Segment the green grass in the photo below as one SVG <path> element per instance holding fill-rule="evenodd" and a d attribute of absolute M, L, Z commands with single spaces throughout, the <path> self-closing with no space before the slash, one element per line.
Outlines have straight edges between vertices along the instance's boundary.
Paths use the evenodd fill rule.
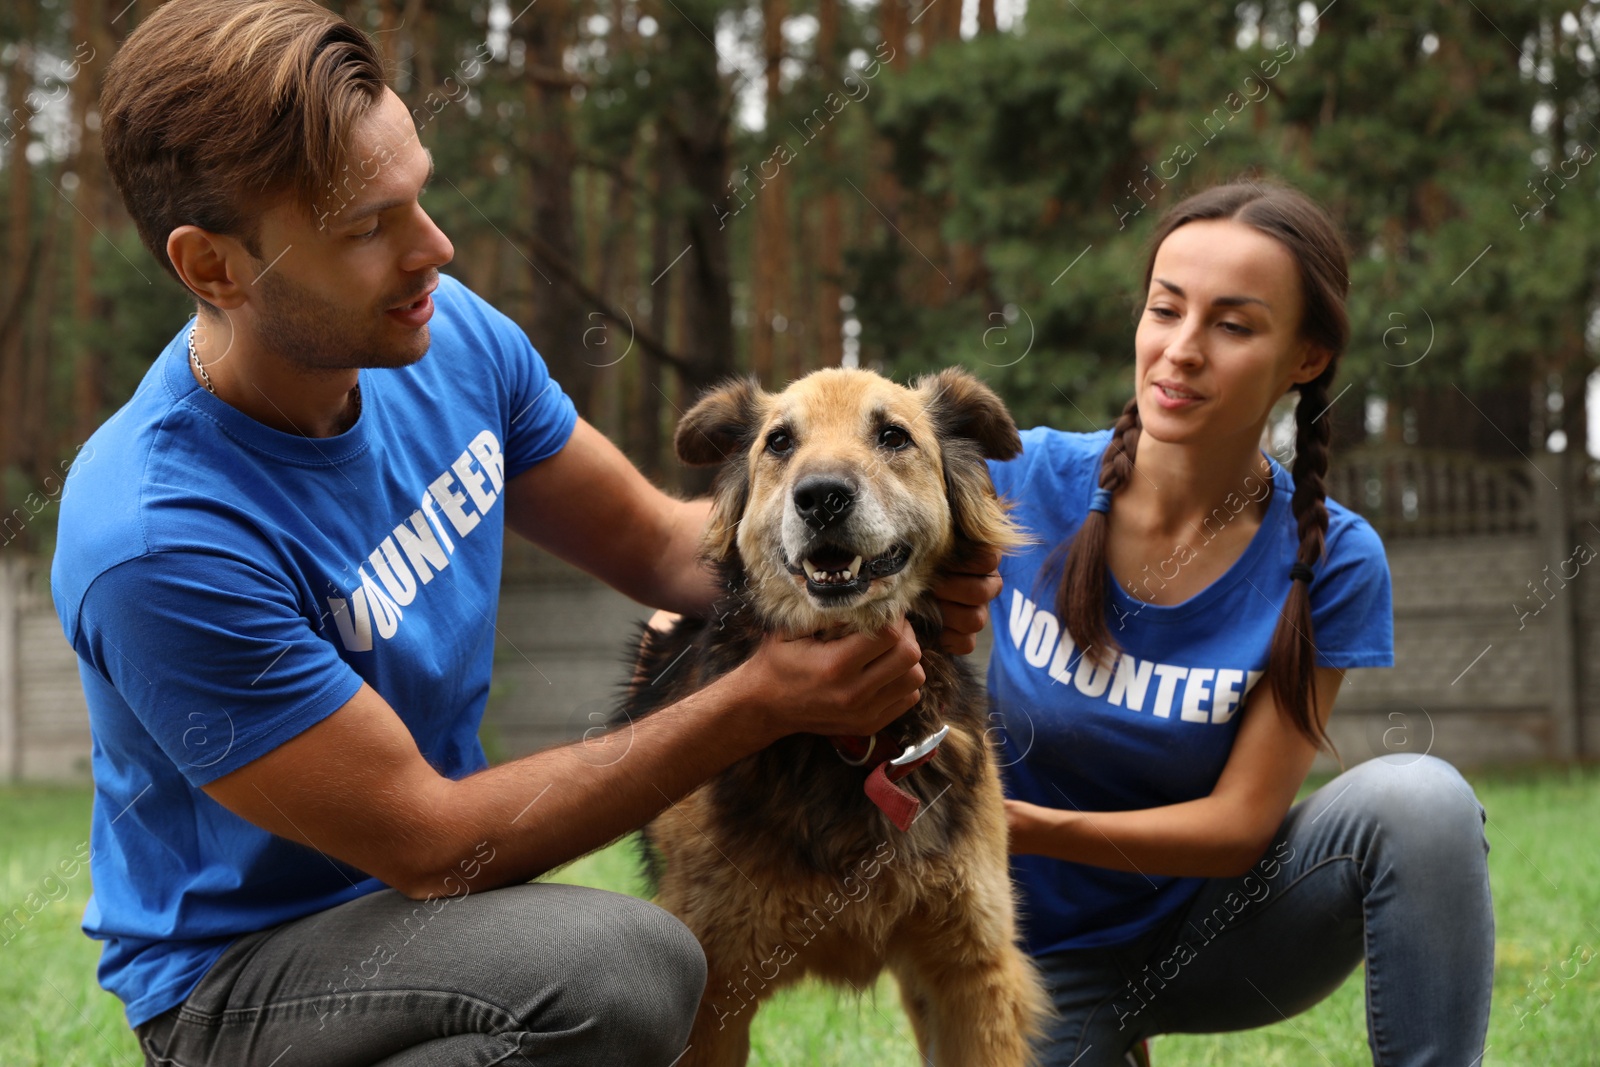
<path fill-rule="evenodd" d="M 1488 826 L 1497 929 L 1495 997 L 1485 1065 L 1593 1063 L 1600 1034 L 1600 919 L 1600 769 L 1471 775 L 1490 817 Z M 0 1066 L 136 1065 L 142 1062 L 116 999 L 98 988 L 94 975 L 99 948 L 78 930 L 89 887 L 87 872 L 61 879 L 58 864 L 75 858 L 87 836 L 90 803 L 87 789 L 0 788 L 0 909 L 37 908 L 10 943 L 0 944 Z M 817 1067 L 874 1062 L 889 1067 L 914 1067 L 917 1058 L 891 979 L 859 998 L 809 984 L 775 998 L 756 1017 L 752 1063 L 764 1067 Z M 1369 1064 L 1360 972 L 1327 1000 L 1302 1016 L 1266 1029 L 1215 1036 L 1170 1035 L 1156 1040 L 1152 1055 L 1158 1067 L 1328 1064 L 1345 1067 Z M 586 858 L 557 873 L 556 880 L 637 893 L 641 887 L 631 848 L 617 846 Z"/>

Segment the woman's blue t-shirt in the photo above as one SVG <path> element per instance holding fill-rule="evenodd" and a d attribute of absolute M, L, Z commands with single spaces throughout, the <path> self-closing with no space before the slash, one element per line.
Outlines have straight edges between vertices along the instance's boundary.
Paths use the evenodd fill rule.
<path fill-rule="evenodd" d="M 989 463 L 996 490 L 1016 504 L 1013 515 L 1037 543 L 1001 562 L 1004 589 L 993 607 L 995 642 L 987 681 L 999 719 L 1006 795 L 1043 806 L 1091 811 L 1144 809 L 1202 798 L 1212 791 L 1230 754 L 1246 695 L 1263 675 L 1298 547 L 1290 473 L 1268 456 L 1273 479 L 1266 516 L 1244 552 L 1225 573 L 1198 594 L 1174 606 L 1153 605 L 1131 595 L 1109 576 L 1108 628 L 1123 652 L 1109 670 L 1084 657 L 1055 614 L 1055 576 L 1041 572 L 1051 552 L 1074 535 L 1085 516 L 1111 431 L 1083 434 L 1036 428 L 1022 434 L 1023 453 L 1011 461 Z M 1135 941 L 1193 898 L 1204 879 L 1139 874 L 1031 855 L 1012 857 L 1013 877 L 1020 888 L 1026 946 L 1033 955 Z M 1382 543 L 1366 520 L 1329 499 L 1326 550 L 1310 587 L 1317 665 L 1343 668 L 1393 666 L 1391 583 Z M 1133 582 L 1153 591 L 1176 576 L 1236 514 L 1269 495 L 1264 479 L 1243 485 L 1204 523 L 1201 539 L 1146 568 Z"/>

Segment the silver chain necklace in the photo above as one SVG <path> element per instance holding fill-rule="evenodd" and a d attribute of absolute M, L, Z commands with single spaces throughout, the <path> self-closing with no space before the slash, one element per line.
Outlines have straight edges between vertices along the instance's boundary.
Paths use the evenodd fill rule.
<path fill-rule="evenodd" d="M 216 389 L 204 365 L 199 358 L 195 342 L 195 329 L 191 328 L 187 343 L 188 353 L 192 364 L 197 372 L 204 387 L 209 393 L 216 395 Z M 352 426 L 358 421 L 362 410 L 362 401 L 359 380 L 353 389 L 354 413 L 351 422 Z"/>
<path fill-rule="evenodd" d="M 195 333 L 199 323 L 196 323 L 196 327 L 192 328 L 188 337 L 187 346 L 189 357 L 200 378 L 203 385 L 207 391 L 215 395 L 216 391 L 208 373 L 201 361 L 197 352 L 195 342 Z"/>

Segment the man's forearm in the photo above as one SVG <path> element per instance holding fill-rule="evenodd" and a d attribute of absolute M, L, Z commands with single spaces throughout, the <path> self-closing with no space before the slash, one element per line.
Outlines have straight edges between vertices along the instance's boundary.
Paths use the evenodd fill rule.
<path fill-rule="evenodd" d="M 727 766 L 776 739 L 745 688 L 738 671 L 698 692 L 643 719 L 559 748 L 537 753 L 453 782 L 443 782 L 434 806 L 440 824 L 427 836 L 435 838 L 434 859 L 413 885 L 400 887 L 413 897 L 450 896 L 460 893 L 459 862 L 475 854 L 482 868 L 470 888 L 481 889 L 524 882 L 589 852 L 646 823 L 660 811 Z M 485 860 L 479 846 L 486 845 L 493 860 Z"/>
<path fill-rule="evenodd" d="M 653 606 L 685 615 L 704 617 L 710 613 L 714 602 L 720 594 L 712 574 L 700 557 L 704 533 L 711 506 L 709 497 L 686 501 L 675 501 L 665 524 L 665 534 L 654 558 L 651 579 L 655 595 L 647 602 Z"/>

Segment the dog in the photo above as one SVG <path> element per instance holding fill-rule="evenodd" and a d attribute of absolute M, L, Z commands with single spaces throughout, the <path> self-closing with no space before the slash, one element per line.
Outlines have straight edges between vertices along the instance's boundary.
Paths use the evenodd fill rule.
<path fill-rule="evenodd" d="M 681 1067 L 726 1067 L 747 1062 L 751 1019 L 766 996 L 809 975 L 862 991 L 888 967 L 895 975 L 923 1056 L 945 1067 L 1021 1067 L 1049 1009 L 1032 964 L 1017 946 L 1002 794 L 980 685 L 967 664 L 936 649 L 942 621 L 928 586 L 943 565 L 980 544 L 1010 550 L 1026 541 L 994 493 L 984 458 L 1007 459 L 1021 451 L 1015 423 L 996 394 L 963 370 L 948 370 L 904 387 L 863 369 L 816 370 L 776 395 L 739 380 L 709 391 L 682 419 L 674 437 L 677 456 L 689 465 L 719 465 L 703 553 L 727 590 L 709 619 L 679 619 L 668 632 L 643 627 L 636 674 L 623 706 L 631 721 L 678 701 L 745 661 L 767 634 L 878 630 L 905 614 L 919 639 L 926 678 L 918 704 L 872 739 L 792 735 L 735 764 L 663 812 L 640 835 L 657 902 L 686 924 L 706 950 L 708 981 Z"/>

